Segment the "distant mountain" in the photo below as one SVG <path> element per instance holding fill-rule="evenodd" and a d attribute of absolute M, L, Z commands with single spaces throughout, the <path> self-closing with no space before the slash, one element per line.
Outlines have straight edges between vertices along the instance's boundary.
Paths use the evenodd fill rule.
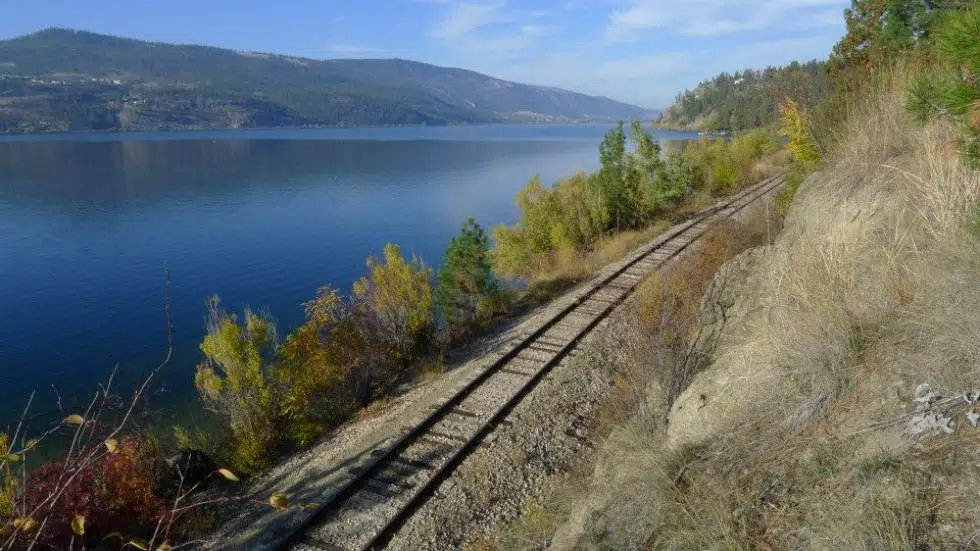
<path fill-rule="evenodd" d="M 696 88 L 680 93 L 673 104 L 663 112 L 659 124 L 666 127 L 696 130 L 737 131 L 773 125 L 778 120 L 778 106 L 789 97 L 804 107 L 813 107 L 827 94 L 826 63 L 814 60 L 806 63 L 793 62 L 784 67 L 769 67 L 763 70 L 748 70 L 731 74 L 726 72 L 700 83 Z"/>
<path fill-rule="evenodd" d="M 653 117 L 649 110 L 613 100 L 554 88 L 517 84 L 470 71 L 396 59 L 356 59 L 318 60 L 265 53 L 241 52 L 210 47 L 154 43 L 72 30 L 51 29 L 0 42 L 0 132 L 91 130 L 136 130 L 302 126 L 339 126 L 513 122 L 580 122 Z"/>

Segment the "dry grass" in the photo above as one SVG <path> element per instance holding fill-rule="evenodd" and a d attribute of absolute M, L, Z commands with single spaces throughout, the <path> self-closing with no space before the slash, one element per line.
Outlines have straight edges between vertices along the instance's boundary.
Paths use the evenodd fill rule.
<path fill-rule="evenodd" d="M 670 225 L 663 219 L 641 230 L 629 230 L 602 237 L 588 251 L 578 251 L 571 249 L 560 251 L 552 258 L 548 266 L 541 269 L 536 279 L 543 281 L 580 281 L 592 275 L 605 266 L 620 259 L 640 246 L 650 241 L 665 231 Z"/>
<path fill-rule="evenodd" d="M 762 180 L 776 175 L 784 171 L 791 162 L 791 154 L 788 148 L 783 148 L 775 153 L 763 156 L 753 167 L 752 172 L 756 180 Z"/>
<path fill-rule="evenodd" d="M 483 448 L 473 453 L 467 458 L 468 468 L 462 471 L 464 487 L 472 499 L 484 506 L 489 505 L 494 496 L 493 493 L 493 481 L 494 475 L 488 453 Z"/>
<path fill-rule="evenodd" d="M 616 366 L 613 388 L 597 417 L 595 429 L 599 435 L 605 436 L 616 426 L 631 418 L 644 407 L 649 414 L 665 415 L 671 401 L 703 364 L 704 348 L 711 342 L 711 336 L 705 333 L 698 334 L 701 327 L 699 321 L 702 299 L 713 282 L 715 274 L 724 263 L 747 249 L 763 244 L 777 229 L 778 221 L 766 218 L 764 211 L 757 211 L 743 221 L 725 221 L 696 243 L 690 251 L 642 283 L 622 321 L 592 353 L 592 362 L 610 362 Z M 665 395 L 658 401 L 650 400 L 651 385 Z M 656 365 L 659 369 L 651 370 L 650 365 Z"/>
<path fill-rule="evenodd" d="M 723 267 L 715 282 L 733 280 L 731 290 L 717 294 L 726 311 L 710 362 L 690 372 L 664 373 L 664 359 L 653 353 L 664 331 L 654 327 L 619 354 L 647 358 L 646 371 L 663 374 L 629 402 L 672 404 L 666 418 L 640 408 L 615 418 L 580 518 L 578 549 L 870 549 L 875 550 L 980 549 L 980 432 L 964 419 L 965 402 L 954 413 L 955 431 L 910 435 L 905 429 L 916 387 L 923 382 L 948 397 L 980 386 L 980 237 L 964 222 L 980 198 L 980 178 L 957 159 L 951 129 L 940 124 L 918 129 L 907 122 L 901 104 L 902 78 L 894 78 L 855 109 L 826 167 L 801 185 L 782 232 L 771 247 Z M 667 325 L 694 342 L 702 332 L 683 322 L 692 312 L 672 304 L 668 277 L 658 284 L 659 299 L 647 305 L 646 319 L 669 319 L 672 312 L 683 313 Z M 700 316 L 710 313 L 714 288 L 701 305 Z M 687 274 L 674 283 L 682 290 L 694 278 Z M 682 389 L 675 401 L 671 388 Z"/>

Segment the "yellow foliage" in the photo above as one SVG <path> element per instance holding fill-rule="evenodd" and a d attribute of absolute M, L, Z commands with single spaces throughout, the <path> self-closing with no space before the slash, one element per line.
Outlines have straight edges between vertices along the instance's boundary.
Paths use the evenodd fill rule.
<path fill-rule="evenodd" d="M 229 470 L 224 468 L 220 468 L 217 472 L 225 479 L 233 482 L 239 482 L 240 480 L 233 472 Z"/>
<path fill-rule="evenodd" d="M 390 243 L 385 246 L 383 262 L 372 257 L 366 262 L 370 273 L 354 284 L 354 297 L 369 310 L 377 324 L 376 328 L 395 354 L 402 359 L 408 359 L 416 348 L 422 343 L 434 324 L 432 305 L 431 270 L 425 266 L 419 258 L 414 256 L 409 263 L 401 255 L 400 247 Z"/>
<path fill-rule="evenodd" d="M 0 469 L 0 519 L 7 519 L 14 513 L 14 500 L 17 488 L 17 482 L 16 473 L 13 473 L 10 467 L 9 461 L 5 461 Z M 0 453 L 6 454 L 10 446 L 9 440 L 6 434 L 0 432 Z"/>
<path fill-rule="evenodd" d="M 510 227 L 501 224 L 493 229 L 494 245 L 492 260 L 496 272 L 507 277 L 527 277 L 549 263 L 556 252 L 564 250 L 577 250 L 588 245 L 597 238 L 607 220 L 602 195 L 596 191 L 593 178 L 581 172 L 548 188 L 544 187 L 536 175 L 519 193 L 516 202 L 521 214 L 519 223 Z"/>
<path fill-rule="evenodd" d="M 812 133 L 809 113 L 804 109 L 799 107 L 793 99 L 788 99 L 779 107 L 780 119 L 779 133 L 789 139 L 789 145 L 794 161 L 801 163 L 808 164 L 818 161 L 820 157 L 819 147 Z"/>
<path fill-rule="evenodd" d="M 288 510 L 289 506 L 289 501 L 288 496 L 282 493 L 277 492 L 270 496 L 269 502 L 275 509 L 283 511 Z"/>
<path fill-rule="evenodd" d="M 76 515 L 73 519 L 71 523 L 71 527 L 74 534 L 78 536 L 83 536 L 85 533 L 85 524 L 86 520 L 83 515 Z"/>
<path fill-rule="evenodd" d="M 220 309 L 220 301 L 216 296 L 208 300 L 208 332 L 201 345 L 206 360 L 197 368 L 195 375 L 196 387 L 209 408 L 225 418 L 234 437 L 234 447 L 229 461 L 242 472 L 252 472 L 266 464 L 271 450 L 280 438 L 275 423 L 277 416 L 277 390 L 272 383 L 273 362 L 278 346 L 274 323 L 245 308 L 244 323 L 239 323 L 238 318 Z"/>
<path fill-rule="evenodd" d="M 315 299 L 306 305 L 308 321 L 291 334 L 282 348 L 282 358 L 277 375 L 282 386 L 287 389 L 280 403 L 281 413 L 288 419 L 292 438 L 302 445 L 314 440 L 328 425 L 337 423 L 354 405 L 351 386 L 347 377 L 349 370 L 359 369 L 359 361 L 366 346 L 361 334 L 351 323 L 341 299 L 333 289 L 323 288 Z"/>

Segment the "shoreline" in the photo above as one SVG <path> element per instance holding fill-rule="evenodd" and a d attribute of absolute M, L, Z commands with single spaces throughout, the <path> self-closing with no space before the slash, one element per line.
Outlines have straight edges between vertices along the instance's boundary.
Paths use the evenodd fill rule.
<path fill-rule="evenodd" d="M 512 122 L 504 121 L 466 122 L 439 124 L 324 125 L 233 128 L 227 127 L 205 128 L 190 127 L 186 128 L 171 128 L 128 130 L 117 129 L 107 130 L 62 130 L 19 132 L 0 132 L 0 141 L 15 141 L 19 138 L 37 136 L 85 136 L 159 134 L 222 132 L 265 132 L 288 131 L 345 130 L 370 129 L 423 128 L 469 127 L 492 126 L 582 126 L 616 124 L 617 120 L 626 120 L 624 119 L 591 120 L 558 122 Z M 653 123 L 652 119 L 640 119 L 644 123 Z M 687 130 L 661 129 L 682 132 Z"/>

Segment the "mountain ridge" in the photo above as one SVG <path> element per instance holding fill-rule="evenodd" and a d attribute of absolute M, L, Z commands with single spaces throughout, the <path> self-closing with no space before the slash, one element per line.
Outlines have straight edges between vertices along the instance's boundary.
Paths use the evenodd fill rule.
<path fill-rule="evenodd" d="M 152 42 L 69 29 L 51 28 L 0 42 L 0 132 L 26 132 L 86 130 L 147 130 L 327 126 L 348 126 L 522 122 L 566 122 L 605 121 L 630 118 L 653 118 L 655 111 L 600 96 L 593 96 L 549 86 L 535 86 L 504 80 L 473 71 L 401 59 L 316 59 L 272 53 L 223 49 L 219 47 Z"/>

